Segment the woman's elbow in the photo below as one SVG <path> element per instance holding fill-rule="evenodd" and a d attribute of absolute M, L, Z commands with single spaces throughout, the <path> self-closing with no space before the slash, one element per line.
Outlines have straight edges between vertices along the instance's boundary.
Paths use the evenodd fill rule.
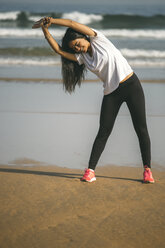
<path fill-rule="evenodd" d="M 61 56 L 64 57 L 65 57 L 65 53 L 60 47 L 57 51 L 56 49 L 56 53 Z"/>

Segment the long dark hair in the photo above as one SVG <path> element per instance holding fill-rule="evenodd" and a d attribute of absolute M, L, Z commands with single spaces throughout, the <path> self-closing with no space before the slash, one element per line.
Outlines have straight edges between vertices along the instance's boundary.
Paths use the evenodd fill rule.
<path fill-rule="evenodd" d="M 78 62 L 69 60 L 61 56 L 62 64 L 62 68 L 63 84 L 64 88 L 67 92 L 71 93 L 75 90 L 75 86 L 78 85 L 80 86 L 83 79 L 84 80 L 85 79 L 85 75 L 86 69 L 84 64 L 80 65 L 79 66 Z M 62 40 L 62 50 L 70 53 L 75 54 L 76 52 L 72 49 L 69 46 L 69 42 L 76 39 L 81 38 L 83 38 L 89 41 L 89 38 L 85 35 L 76 31 L 71 28 L 68 28 Z"/>

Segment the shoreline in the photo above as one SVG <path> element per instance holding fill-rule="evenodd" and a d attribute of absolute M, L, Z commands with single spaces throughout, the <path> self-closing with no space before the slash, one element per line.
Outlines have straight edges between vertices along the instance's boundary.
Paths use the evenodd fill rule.
<path fill-rule="evenodd" d="M 0 221 L 1 234 L 0 239 L 1 247 L 20 248 L 27 248 L 31 247 L 40 248 L 62 248 L 93 247 L 116 248 L 120 247 L 135 248 L 143 247 L 152 248 L 158 247 L 163 248 L 165 241 L 165 217 L 164 199 L 165 183 L 165 172 L 159 171 L 153 168 L 153 175 L 155 179 L 155 184 L 143 184 L 141 180 L 143 171 L 142 168 L 132 167 L 108 166 L 96 168 L 96 182 L 92 183 L 86 183 L 79 181 L 83 170 L 62 168 L 55 166 L 43 166 L 37 165 L 32 167 L 10 166 L 4 166 L 0 165 L 0 197 L 1 201 L 0 208 Z"/>
<path fill-rule="evenodd" d="M 37 168 L 38 169 L 42 169 L 42 168 L 50 170 L 51 168 L 59 171 L 60 170 L 69 170 L 78 171 L 82 174 L 84 171 L 85 167 L 82 168 L 78 167 L 60 166 L 57 165 L 31 159 L 25 158 L 23 159 L 16 159 L 8 163 L 0 163 L 0 170 L 3 169 L 4 169 L 4 171 L 8 170 L 12 172 L 12 169 L 17 169 L 21 171 L 25 170 Z M 142 171 L 143 173 L 143 168 L 142 164 L 128 165 L 107 164 L 102 165 L 97 164 L 99 165 L 96 167 L 96 171 L 100 172 L 108 169 L 109 170 L 113 168 L 120 169 L 122 170 L 123 168 L 130 169 L 138 169 Z M 165 167 L 155 163 L 154 162 L 151 166 L 152 171 L 154 170 L 160 172 L 165 172 Z"/>
<path fill-rule="evenodd" d="M 5 77 L 0 77 L 0 81 L 13 82 L 30 82 L 30 81 L 34 82 L 38 82 L 55 83 L 61 83 L 62 81 L 62 79 L 60 78 L 50 79 L 52 78 L 17 78 L 11 77 L 13 78 Z M 141 79 L 139 80 L 143 83 L 165 83 L 165 79 Z M 100 82 L 100 79 L 96 79 L 98 78 L 94 79 L 87 79 L 82 82 Z"/>

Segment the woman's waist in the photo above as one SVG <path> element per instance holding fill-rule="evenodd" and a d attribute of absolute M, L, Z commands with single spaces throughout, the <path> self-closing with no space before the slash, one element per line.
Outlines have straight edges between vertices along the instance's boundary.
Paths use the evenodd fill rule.
<path fill-rule="evenodd" d="M 119 82 L 122 83 L 129 79 L 131 77 L 133 77 L 131 76 L 135 73 L 133 72 L 130 73 L 130 74 L 125 77 L 122 81 Z"/>

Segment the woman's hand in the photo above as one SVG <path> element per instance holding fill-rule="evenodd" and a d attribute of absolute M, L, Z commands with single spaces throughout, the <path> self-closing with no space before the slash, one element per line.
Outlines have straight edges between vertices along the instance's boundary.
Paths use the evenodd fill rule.
<path fill-rule="evenodd" d="M 45 17 L 41 19 L 33 24 L 32 29 L 41 28 L 41 27 L 44 28 L 49 28 L 51 26 L 52 22 L 51 23 L 52 18 L 50 17 Z"/>

